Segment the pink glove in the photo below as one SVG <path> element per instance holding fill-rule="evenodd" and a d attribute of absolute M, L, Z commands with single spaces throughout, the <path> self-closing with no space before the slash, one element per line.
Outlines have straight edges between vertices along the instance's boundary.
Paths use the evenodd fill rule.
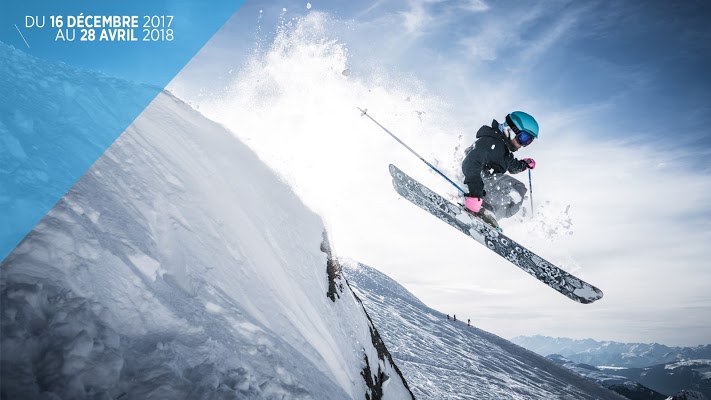
<path fill-rule="evenodd" d="M 536 163 L 534 159 L 530 158 L 524 158 L 523 161 L 527 164 L 529 169 L 534 169 L 536 165 Z"/>
<path fill-rule="evenodd" d="M 465 207 L 469 210 L 475 213 L 476 213 L 480 212 L 482 205 L 483 201 L 481 198 L 473 197 L 467 197 L 469 196 L 465 197 Z"/>

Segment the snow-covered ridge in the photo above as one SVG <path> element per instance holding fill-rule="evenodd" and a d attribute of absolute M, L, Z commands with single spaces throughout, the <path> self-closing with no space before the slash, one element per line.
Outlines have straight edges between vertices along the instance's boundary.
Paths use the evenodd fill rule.
<path fill-rule="evenodd" d="M 2 345 L 2 398 L 37 398 L 55 395 L 64 398 L 232 398 L 359 399 L 379 393 L 387 400 L 412 397 L 392 365 L 374 343 L 374 328 L 350 289 L 335 277 L 339 296 L 328 298 L 327 252 L 322 251 L 324 224 L 258 157 L 222 126 L 211 121 L 168 93 L 162 93 L 76 184 L 1 265 Z M 64 66 L 58 80 L 90 85 L 81 103 L 99 107 L 116 92 L 110 80 L 80 81 L 86 73 Z M 44 87 L 30 84 L 42 77 L 52 77 L 57 66 L 33 58 L 34 72 L 13 75 L 36 107 L 49 106 Z M 42 118 L 43 114 L 2 102 L 0 124 L 17 113 Z"/>
<path fill-rule="evenodd" d="M 681 367 L 687 367 L 702 366 L 707 367 L 711 365 L 711 359 L 706 359 L 704 360 L 689 360 L 683 361 L 667 364 L 663 367 L 666 369 L 673 369 Z"/>
<path fill-rule="evenodd" d="M 625 399 L 619 395 L 534 353 L 497 336 L 468 325 L 466 321 L 449 321 L 445 314 L 429 308 L 390 278 L 374 269 L 351 261 L 346 263 L 345 274 L 356 294 L 361 298 L 401 371 L 417 398 L 428 399 L 585 399 Z"/>

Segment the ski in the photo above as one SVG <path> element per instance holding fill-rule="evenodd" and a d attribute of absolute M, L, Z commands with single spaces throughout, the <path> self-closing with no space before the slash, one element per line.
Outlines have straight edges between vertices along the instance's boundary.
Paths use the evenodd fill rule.
<path fill-rule="evenodd" d="M 550 287 L 574 301 L 585 304 L 594 302 L 604 296 L 601 290 L 557 267 L 509 238 L 462 207 L 451 202 L 426 187 L 406 174 L 391 163 L 389 167 L 393 180 L 393 186 L 400 195 L 416 205 L 432 214 L 480 243 Z"/>

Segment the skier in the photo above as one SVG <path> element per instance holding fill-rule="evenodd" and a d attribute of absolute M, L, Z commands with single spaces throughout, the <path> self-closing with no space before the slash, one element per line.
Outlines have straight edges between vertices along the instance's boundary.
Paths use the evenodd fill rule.
<path fill-rule="evenodd" d="M 466 150 L 462 168 L 465 178 L 464 182 L 468 187 L 468 192 L 465 196 L 465 207 L 498 229 L 497 220 L 515 215 L 520 209 L 527 191 L 523 183 L 504 173 L 516 174 L 535 167 L 536 163 L 532 158 L 516 159 L 512 154 L 522 147 L 528 146 L 538 137 L 539 125 L 531 115 L 521 111 L 514 111 L 506 116 L 504 124 L 494 120 L 490 126 L 483 125 L 477 133 L 475 143 Z"/>

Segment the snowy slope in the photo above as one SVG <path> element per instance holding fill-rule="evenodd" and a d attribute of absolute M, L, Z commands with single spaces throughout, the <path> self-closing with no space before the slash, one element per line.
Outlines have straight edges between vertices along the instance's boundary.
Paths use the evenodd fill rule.
<path fill-rule="evenodd" d="M 619 395 L 536 354 L 494 335 L 470 326 L 466 322 L 448 320 L 445 314 L 429 308 L 396 282 L 372 268 L 357 263 L 349 262 L 345 269 L 348 281 L 364 304 L 416 397 L 426 399 L 570 399 L 583 400 L 625 399 Z"/>
<path fill-rule="evenodd" d="M 410 399 L 406 385 L 373 342 L 373 329 L 362 307 L 346 286 L 334 301 L 327 297 L 329 282 L 326 270 L 327 256 L 321 249 L 324 227 L 320 218 L 304 206 L 291 190 L 231 133 L 165 92 L 160 95 L 77 183 L 1 265 L 2 398 L 249 398 L 362 399 L 382 389 L 384 399 Z M 63 87 L 31 84 L 54 74 L 60 67 L 34 59 L 3 45 L 0 52 L 10 53 L 19 61 L 0 72 L 17 81 L 35 106 L 42 107 Z M 58 81 L 81 82 L 86 97 L 74 107 L 103 105 L 116 91 L 111 80 L 63 65 Z M 6 102 L 0 113 L 0 121 L 18 113 L 38 119 L 34 124 L 51 125 L 53 120 Z M 30 72 L 18 69 L 30 61 L 35 66 Z"/>

